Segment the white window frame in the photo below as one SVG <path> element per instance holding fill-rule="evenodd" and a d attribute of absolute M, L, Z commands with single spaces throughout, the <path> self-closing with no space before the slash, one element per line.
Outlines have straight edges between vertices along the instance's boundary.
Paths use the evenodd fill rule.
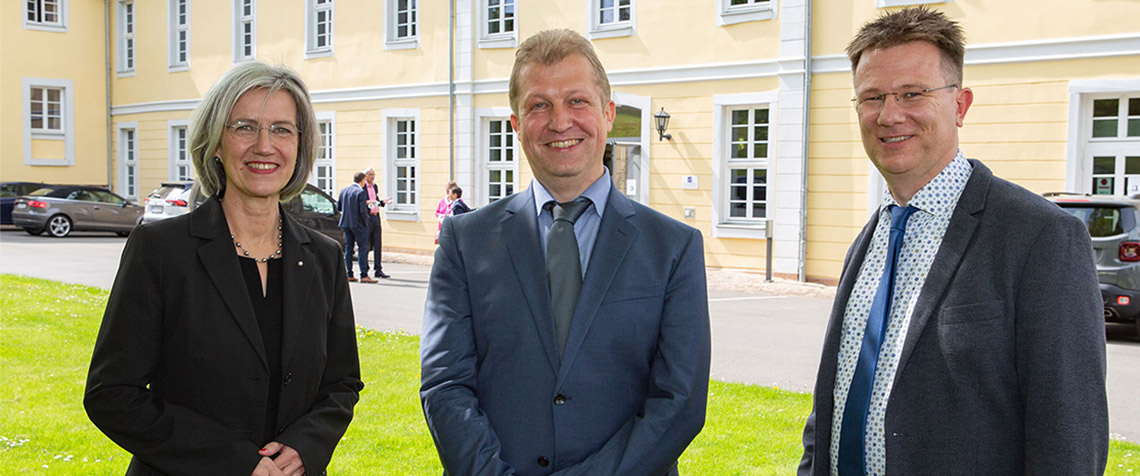
<path fill-rule="evenodd" d="M 416 5 L 409 10 L 414 18 L 410 24 L 415 33 L 403 37 L 397 36 L 398 32 L 398 2 L 401 0 L 384 0 L 384 32 L 385 37 L 384 50 L 395 50 L 414 49 L 419 47 L 420 15 L 420 0 L 408 0 Z"/>
<path fill-rule="evenodd" d="M 189 142 L 190 140 L 188 128 L 189 121 L 184 119 L 178 120 L 168 120 L 167 128 L 168 132 L 168 180 L 175 181 L 190 180 L 194 179 L 194 171 L 192 162 L 189 153 Z M 179 171 L 179 167 L 187 167 L 187 172 L 185 177 L 180 176 Z"/>
<path fill-rule="evenodd" d="M 1095 192 L 1092 186 L 1094 157 L 1105 156 L 1115 157 L 1114 184 L 1114 194 L 1128 194 L 1128 188 L 1124 157 L 1140 156 L 1140 137 L 1126 137 L 1128 115 L 1117 115 L 1122 121 L 1118 125 L 1125 134 L 1117 137 L 1092 138 L 1093 102 L 1099 99 L 1122 99 L 1121 110 L 1126 111 L 1127 98 L 1140 97 L 1140 77 L 1126 79 L 1078 80 L 1071 81 L 1069 85 L 1070 100 L 1066 176 L 1066 191 L 1085 193 Z"/>
<path fill-rule="evenodd" d="M 257 24 L 256 20 L 257 12 L 257 0 L 233 0 L 233 62 L 237 63 L 255 60 L 257 53 Z M 249 54 L 245 54 L 245 26 L 249 24 Z M 250 11 L 248 15 L 244 13 L 244 5 L 247 1 L 249 3 Z"/>
<path fill-rule="evenodd" d="M 324 157 L 319 156 L 314 159 L 313 169 L 308 182 L 321 189 L 331 196 L 337 196 L 336 171 L 336 126 L 335 111 L 322 111 L 316 113 L 318 136 L 322 141 L 320 150 Z M 320 170 L 327 167 L 328 177 L 328 187 L 321 186 Z M 322 125 L 327 125 L 323 133 L 321 129 Z"/>
<path fill-rule="evenodd" d="M 714 95 L 713 153 L 714 159 L 713 179 L 712 236 L 722 238 L 765 239 L 765 227 L 768 220 L 774 221 L 777 208 L 776 183 L 776 172 L 779 130 L 778 115 L 778 92 L 762 92 L 718 95 Z M 731 110 L 768 108 L 768 156 L 764 159 L 752 159 L 744 163 L 730 161 Z M 730 168 L 766 168 L 766 198 L 765 217 L 745 219 L 731 217 L 729 208 Z"/>
<path fill-rule="evenodd" d="M 335 0 L 305 0 L 306 4 L 305 39 L 305 59 L 332 56 L 335 37 Z M 327 21 L 325 25 L 326 29 L 325 34 L 327 38 L 325 45 L 318 45 L 318 22 L 322 14 Z"/>
<path fill-rule="evenodd" d="M 732 5 L 730 0 L 715 0 L 718 2 L 717 21 L 717 26 L 723 26 L 753 21 L 758 21 L 769 20 L 775 17 L 777 9 L 777 0 L 748 0 L 753 2 L 745 5 Z"/>
<path fill-rule="evenodd" d="M 69 79 L 22 77 L 22 105 L 21 128 L 23 133 L 24 165 L 59 166 L 73 166 L 75 162 L 75 130 L 74 81 Z M 33 88 L 61 89 L 61 130 L 43 129 L 31 129 L 31 94 Z M 58 158 L 37 158 L 32 155 L 32 140 L 55 140 L 64 142 L 64 157 Z"/>
<path fill-rule="evenodd" d="M 950 3 L 954 0 L 877 0 L 877 7 L 882 8 L 904 6 L 924 5 L 929 4 Z"/>
<path fill-rule="evenodd" d="M 169 0 L 168 7 L 168 72 L 185 71 L 189 69 L 190 53 L 190 40 L 191 0 Z M 179 9 L 180 4 L 185 7 L 185 14 L 180 16 Z M 184 44 L 180 36 L 185 35 Z M 184 59 L 179 57 L 185 55 Z"/>
<path fill-rule="evenodd" d="M 134 77 L 137 66 L 137 40 L 136 42 L 138 12 L 134 0 L 119 0 L 117 4 L 117 77 Z"/>
<path fill-rule="evenodd" d="M 636 33 L 637 5 L 637 0 L 629 0 L 630 19 L 626 21 L 615 21 L 602 24 L 600 16 L 602 9 L 601 0 L 586 0 L 587 10 L 587 26 L 586 30 L 588 39 L 598 39 L 631 36 Z M 615 17 L 620 7 L 616 4 L 622 0 L 612 0 L 614 4 Z"/>
<path fill-rule="evenodd" d="M 21 0 L 24 4 L 24 8 L 22 12 L 24 29 L 54 32 L 61 32 L 66 33 L 68 30 L 68 0 L 31 0 L 38 10 L 41 16 L 45 5 L 49 3 L 56 5 L 56 9 L 57 21 L 28 20 L 29 9 L 28 11 L 29 0 Z"/>
<path fill-rule="evenodd" d="M 386 207 L 385 218 L 390 220 L 419 221 L 419 215 L 422 202 L 420 197 L 421 189 L 422 169 L 420 165 L 420 139 L 421 125 L 419 109 L 384 109 L 382 113 L 382 141 L 384 152 L 384 191 L 383 195 L 393 197 L 393 202 Z M 413 196 L 414 203 L 408 204 L 399 204 L 399 196 L 396 192 L 397 188 L 397 166 L 409 166 L 414 167 L 415 182 Z M 414 158 L 400 160 L 396 159 L 397 139 L 397 121 L 410 121 L 414 124 L 412 151 Z"/>
<path fill-rule="evenodd" d="M 510 124 L 511 111 L 509 107 L 475 109 L 477 131 L 475 141 L 477 170 L 473 190 L 465 192 L 468 202 L 480 206 L 484 206 L 490 203 L 490 183 L 489 175 L 492 170 L 510 171 L 513 177 L 510 184 L 513 188 L 512 193 L 517 193 L 519 189 L 519 165 L 523 153 L 518 138 Z M 490 127 L 491 121 L 503 121 L 512 138 L 511 152 L 512 158 L 510 162 L 490 162 Z"/>
<path fill-rule="evenodd" d="M 122 122 L 117 124 L 117 154 L 119 175 L 118 179 L 119 188 L 118 193 L 128 199 L 132 199 L 137 202 L 139 191 L 139 155 L 139 146 L 138 123 L 131 120 L 131 122 Z M 129 180 L 132 176 L 134 180 L 133 191 Z M 129 144 L 127 138 L 131 136 Z"/>
<path fill-rule="evenodd" d="M 519 6 L 520 0 L 478 0 L 478 47 L 486 49 L 497 48 L 515 48 L 518 44 L 519 14 Z M 513 28 L 510 32 L 489 33 L 490 12 L 491 8 L 504 9 L 503 2 L 510 2 L 513 7 Z M 491 1 L 498 2 L 498 5 L 492 6 Z"/>

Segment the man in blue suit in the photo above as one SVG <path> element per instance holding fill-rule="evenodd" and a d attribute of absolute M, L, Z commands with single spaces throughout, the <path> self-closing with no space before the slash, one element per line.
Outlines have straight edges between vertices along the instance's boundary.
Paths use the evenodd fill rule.
<path fill-rule="evenodd" d="M 444 222 L 431 276 L 421 340 L 422 377 L 421 396 L 425 416 L 446 474 L 457 476 L 496 475 L 677 475 L 677 459 L 704 424 L 711 342 L 701 233 L 631 200 L 616 190 L 602 162 L 606 137 L 616 115 L 607 78 L 589 42 L 571 30 L 542 31 L 520 45 L 510 80 L 511 121 L 535 177 L 529 189 Z"/>
<path fill-rule="evenodd" d="M 354 183 L 344 188 L 339 195 L 337 207 L 341 214 L 338 226 L 344 231 L 345 239 L 345 263 L 348 281 L 356 282 L 352 269 L 352 260 L 354 244 L 359 251 L 357 252 L 361 278 L 359 282 L 368 283 L 375 283 L 379 281 L 368 277 L 367 251 L 368 253 L 369 218 L 368 197 L 364 188 L 365 172 L 356 172 L 353 177 Z"/>

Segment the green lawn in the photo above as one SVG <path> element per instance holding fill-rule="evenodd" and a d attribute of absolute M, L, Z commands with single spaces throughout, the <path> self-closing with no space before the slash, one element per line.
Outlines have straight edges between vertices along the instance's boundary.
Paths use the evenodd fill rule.
<path fill-rule="evenodd" d="M 88 363 L 107 293 L 100 289 L 4 275 L 0 281 L 0 474 L 122 475 L 130 457 L 93 427 L 82 410 L 81 399 Z M 358 333 L 365 389 L 353 423 L 333 458 L 330 474 L 371 475 L 433 475 L 442 474 L 418 402 L 418 337 L 362 330 Z M 689 475 L 792 475 L 800 454 L 799 432 L 810 407 L 809 395 L 758 386 L 712 382 L 708 421 L 703 431 L 681 458 L 681 473 Z M 1106 475 L 1140 474 L 1140 445 L 1113 440 Z"/>

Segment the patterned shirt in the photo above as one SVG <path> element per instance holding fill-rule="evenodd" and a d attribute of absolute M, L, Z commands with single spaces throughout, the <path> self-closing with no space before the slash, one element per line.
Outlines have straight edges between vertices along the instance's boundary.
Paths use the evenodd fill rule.
<path fill-rule="evenodd" d="M 920 292 L 937 253 L 958 200 L 972 172 L 972 166 L 958 150 L 956 157 L 933 179 L 919 190 L 907 204 L 918 209 L 909 219 L 896 263 L 894 291 L 886 333 L 879 354 L 866 423 L 865 454 L 867 476 L 885 475 L 885 412 L 912 314 Z M 887 189 L 879 208 L 879 217 L 868 249 L 845 309 L 833 396 L 834 400 L 832 435 L 830 446 L 830 474 L 836 476 L 842 420 L 848 393 L 856 368 L 869 311 L 884 269 L 890 230 L 890 205 L 899 205 Z"/>

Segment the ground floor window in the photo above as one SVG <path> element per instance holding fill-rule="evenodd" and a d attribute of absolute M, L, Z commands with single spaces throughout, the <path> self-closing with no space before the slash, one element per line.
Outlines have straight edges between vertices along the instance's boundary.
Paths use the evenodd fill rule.
<path fill-rule="evenodd" d="M 385 128 L 384 133 L 385 175 L 385 195 L 392 197 L 393 201 L 388 207 L 386 215 L 388 219 L 418 220 L 419 204 L 419 138 L 418 133 L 419 109 L 394 109 L 383 111 Z"/>

